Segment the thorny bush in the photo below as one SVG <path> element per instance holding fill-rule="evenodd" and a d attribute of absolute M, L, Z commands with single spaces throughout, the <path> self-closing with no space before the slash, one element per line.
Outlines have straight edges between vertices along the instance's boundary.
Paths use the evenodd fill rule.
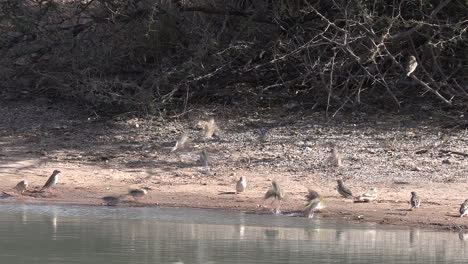
<path fill-rule="evenodd" d="M 0 84 L 2 95 L 12 97 L 45 94 L 50 97 L 78 100 L 100 110 L 137 111 L 150 114 L 170 109 L 184 110 L 192 103 L 214 102 L 229 104 L 247 103 L 260 105 L 293 102 L 335 111 L 348 107 L 367 105 L 396 109 L 423 99 L 432 103 L 465 108 L 468 104 L 468 85 L 466 77 L 467 23 L 467 8 L 462 0 L 435 0 L 413 1 L 379 0 L 322 1 L 318 0 L 236 0 L 230 1 L 206 0 L 3 0 L 0 4 Z M 415 56 L 418 65 L 413 74 L 407 77 L 407 65 L 410 56 Z"/>

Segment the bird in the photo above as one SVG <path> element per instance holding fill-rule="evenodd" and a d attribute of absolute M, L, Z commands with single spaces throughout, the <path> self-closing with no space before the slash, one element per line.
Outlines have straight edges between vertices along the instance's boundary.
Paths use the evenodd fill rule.
<path fill-rule="evenodd" d="M 126 196 L 125 193 L 124 195 L 112 196 L 107 196 L 100 198 L 103 200 L 107 203 L 107 206 L 114 206 L 118 204 L 121 200 L 122 198 Z"/>
<path fill-rule="evenodd" d="M 407 76 L 410 76 L 416 69 L 418 65 L 417 61 L 415 56 L 410 56 L 409 59 L 407 67 Z"/>
<path fill-rule="evenodd" d="M 465 203 L 462 203 L 459 210 L 460 214 L 460 217 L 462 217 L 466 215 L 467 213 L 468 215 L 468 199 L 467 199 L 463 202 Z"/>
<path fill-rule="evenodd" d="M 215 122 L 214 118 L 212 118 L 207 122 L 206 122 L 203 129 L 204 131 L 204 135 L 205 139 L 211 139 L 213 136 L 219 138 L 218 134 L 217 133 L 219 129 L 216 123 Z"/>
<path fill-rule="evenodd" d="M 286 194 L 276 181 L 272 181 L 270 189 L 267 191 L 264 197 L 264 200 L 266 200 L 270 198 L 273 198 L 272 205 L 275 201 L 279 201 L 279 203 L 277 207 L 275 209 L 275 214 L 280 214 L 281 201 L 285 199 L 286 195 Z"/>
<path fill-rule="evenodd" d="M 329 160 L 330 160 L 330 162 L 333 166 L 340 167 L 342 166 L 342 159 L 341 154 L 338 149 L 339 148 L 333 147 L 332 149 L 331 156 Z"/>
<path fill-rule="evenodd" d="M 355 202 L 369 202 L 373 201 L 377 199 L 377 189 L 372 187 L 370 191 L 363 194 L 359 196 L 357 196 Z"/>
<path fill-rule="evenodd" d="M 184 132 L 181 136 L 179 140 L 177 140 L 175 145 L 171 150 L 171 152 L 173 152 L 179 149 L 184 149 L 186 147 L 186 143 L 187 143 L 189 137 L 187 132 Z"/>
<path fill-rule="evenodd" d="M 206 152 L 203 150 L 200 154 L 200 162 L 203 167 L 207 168 L 208 166 L 208 158 Z"/>
<path fill-rule="evenodd" d="M 28 181 L 27 180 L 23 180 L 19 182 L 14 188 L 17 192 L 21 194 L 27 189 L 28 185 Z"/>
<path fill-rule="evenodd" d="M 128 195 L 132 196 L 136 201 L 138 197 L 139 198 L 140 198 L 146 195 L 151 188 L 149 187 L 144 187 L 140 189 L 133 189 L 128 192 Z"/>
<path fill-rule="evenodd" d="M 236 194 L 240 193 L 245 191 L 247 184 L 247 182 L 245 178 L 241 176 L 239 180 L 237 181 L 236 186 Z"/>
<path fill-rule="evenodd" d="M 323 199 L 323 197 L 321 196 L 315 191 L 311 189 L 308 189 L 308 193 L 306 196 L 306 201 L 307 201 L 306 205 L 304 209 L 304 216 L 309 218 L 313 218 L 314 214 L 315 211 L 321 208 Z"/>
<path fill-rule="evenodd" d="M 266 200 L 273 197 L 276 200 L 283 200 L 285 197 L 285 193 L 276 181 L 272 181 L 271 185 L 272 185 L 265 195 L 264 198 Z"/>
<path fill-rule="evenodd" d="M 338 185 L 337 188 L 338 193 L 344 197 L 344 198 L 353 197 L 351 190 L 346 187 L 341 179 L 339 180 L 337 180 Z"/>
<path fill-rule="evenodd" d="M 411 208 L 414 209 L 419 207 L 421 203 L 419 196 L 417 196 L 416 192 L 412 191 L 411 194 L 412 195 L 410 200 Z"/>
<path fill-rule="evenodd" d="M 43 191 L 50 188 L 57 183 L 58 179 L 58 174 L 61 172 L 58 170 L 54 170 L 52 174 L 49 178 L 45 184 L 41 189 L 41 191 Z"/>

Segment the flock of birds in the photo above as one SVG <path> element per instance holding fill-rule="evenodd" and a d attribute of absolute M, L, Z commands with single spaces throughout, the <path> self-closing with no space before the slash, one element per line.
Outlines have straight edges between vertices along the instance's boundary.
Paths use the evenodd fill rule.
<path fill-rule="evenodd" d="M 118 204 L 121 200 L 127 196 L 133 197 L 136 202 L 140 198 L 146 195 L 151 188 L 149 187 L 144 187 L 140 189 L 131 189 L 128 193 L 116 196 L 106 196 L 101 199 L 109 206 L 114 206 Z M 51 190 L 51 189 L 58 181 L 60 170 L 54 170 L 52 174 L 47 181 L 39 191 L 39 192 L 43 192 Z M 21 180 L 14 188 L 19 194 L 23 194 L 27 189 L 29 184 L 27 180 Z"/>
<path fill-rule="evenodd" d="M 371 202 L 377 199 L 377 191 L 374 187 L 370 191 L 358 196 L 354 196 L 351 190 L 347 187 L 341 179 L 337 179 L 337 190 L 340 195 L 345 198 L 353 198 L 355 202 Z M 115 206 L 123 199 L 128 196 L 132 196 L 136 202 L 148 193 L 151 187 L 144 187 L 139 189 L 131 189 L 127 193 L 119 195 L 101 197 L 107 206 Z M 323 197 L 314 190 L 309 189 L 306 198 L 306 204 L 303 211 L 303 216 L 310 218 L 314 216 L 315 211 L 319 210 L 322 206 Z M 281 214 L 280 210 L 281 202 L 286 198 L 286 193 L 276 181 L 272 181 L 271 186 L 264 196 L 264 200 L 272 199 L 272 205 L 277 200 L 277 205 L 274 211 L 275 214 Z M 219 137 L 218 133 L 218 128 L 213 118 L 208 121 L 200 121 L 197 125 L 204 130 L 205 139 L 215 137 Z M 43 192 L 52 188 L 58 181 L 59 170 L 54 170 L 52 174 L 39 192 Z M 332 147 L 331 156 L 328 161 L 333 165 L 338 167 L 342 167 L 342 160 L 341 155 L 337 148 Z M 189 140 L 188 133 L 184 132 L 171 151 L 172 152 L 186 148 Z M 239 194 L 245 191 L 247 187 L 247 182 L 245 177 L 240 177 L 235 186 L 236 191 L 235 194 Z M 411 194 L 410 202 L 412 210 L 421 206 L 421 198 L 413 191 Z M 23 194 L 26 190 L 28 186 L 27 180 L 21 180 L 14 188 L 18 193 Z M 208 168 L 208 159 L 206 151 L 204 150 L 200 152 L 200 163 L 203 168 Z M 461 218 L 468 214 L 468 198 L 461 205 L 459 210 Z"/>

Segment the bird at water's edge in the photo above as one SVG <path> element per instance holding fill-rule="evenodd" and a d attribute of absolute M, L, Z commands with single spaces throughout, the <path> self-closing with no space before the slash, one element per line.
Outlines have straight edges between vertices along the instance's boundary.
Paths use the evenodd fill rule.
<path fill-rule="evenodd" d="M 467 214 L 468 214 L 468 200 L 467 198 L 464 202 L 464 203 L 461 204 L 459 212 L 460 212 L 460 217 L 462 217 Z"/>
<path fill-rule="evenodd" d="M 28 184 L 27 180 L 23 180 L 19 182 L 14 188 L 17 192 L 21 194 L 27 189 L 28 185 Z"/>
<path fill-rule="evenodd" d="M 377 199 L 377 189 L 372 187 L 370 191 L 363 194 L 359 196 L 355 197 L 355 202 L 369 202 L 373 201 Z"/>
<path fill-rule="evenodd" d="M 107 204 L 109 206 L 114 206 L 118 204 L 121 200 L 122 198 L 126 196 L 127 195 L 120 195 L 118 196 L 107 196 L 102 198 L 102 200 L 104 200 Z"/>
<path fill-rule="evenodd" d="M 338 183 L 337 190 L 341 196 L 342 195 L 344 198 L 353 197 L 353 195 L 350 189 L 346 187 L 341 179 L 339 180 L 337 180 L 337 185 Z"/>
<path fill-rule="evenodd" d="M 50 188 L 57 183 L 58 179 L 58 174 L 61 172 L 58 170 L 54 170 L 52 174 L 49 178 L 45 184 L 41 189 L 41 191 L 45 190 Z"/>
<path fill-rule="evenodd" d="M 307 203 L 304 209 L 304 216 L 309 218 L 313 218 L 314 214 L 314 212 L 322 207 L 322 205 L 323 197 L 319 195 L 315 190 L 309 189 L 307 194 L 306 197 Z"/>
<path fill-rule="evenodd" d="M 416 193 L 417 192 L 412 191 L 411 194 L 412 195 L 410 200 L 411 208 L 414 209 L 419 207 L 421 203 L 421 201 L 419 197 Z"/>
<path fill-rule="evenodd" d="M 277 206 L 274 211 L 275 214 L 281 214 L 280 208 L 281 206 L 281 201 L 285 199 L 285 193 L 281 187 L 280 188 L 279 184 L 274 181 L 272 181 L 271 185 L 272 185 L 265 195 L 264 198 L 266 200 L 270 198 L 274 198 L 272 202 L 272 205 L 275 201 L 279 201 Z"/>
<path fill-rule="evenodd" d="M 244 191 L 245 191 L 245 189 L 247 185 L 246 179 L 245 178 L 241 176 L 239 180 L 237 181 L 236 186 L 236 194 L 240 193 Z"/>
<path fill-rule="evenodd" d="M 151 188 L 149 187 L 144 187 L 140 189 L 133 189 L 129 191 L 128 195 L 132 196 L 136 201 L 138 197 L 139 198 L 140 198 L 146 195 Z"/>

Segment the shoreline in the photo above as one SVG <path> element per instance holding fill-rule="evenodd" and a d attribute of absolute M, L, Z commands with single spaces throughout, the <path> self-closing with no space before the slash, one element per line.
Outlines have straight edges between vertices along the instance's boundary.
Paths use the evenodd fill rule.
<path fill-rule="evenodd" d="M 385 202 L 368 203 L 353 203 L 350 201 L 343 201 L 337 202 L 335 197 L 327 197 L 328 201 L 335 201 L 335 205 L 331 205 L 325 204 L 324 208 L 317 211 L 314 218 L 324 219 L 340 220 L 355 223 L 379 224 L 385 226 L 412 227 L 435 230 L 440 230 L 458 232 L 468 230 L 468 223 L 460 219 L 462 223 L 457 223 L 455 215 L 445 215 L 445 217 L 451 217 L 453 221 L 445 222 L 435 218 L 431 221 L 420 221 L 419 216 L 410 216 L 413 211 L 402 208 L 394 208 L 393 212 L 400 212 L 402 213 L 386 215 L 385 210 L 378 210 L 380 204 L 385 204 Z M 247 200 L 239 200 L 227 204 L 225 200 L 215 200 L 210 197 L 204 197 L 197 203 L 193 203 L 181 201 L 171 201 L 174 197 L 182 195 L 190 195 L 190 193 L 170 193 L 162 194 L 160 193 L 153 196 L 143 198 L 140 202 L 136 202 L 131 199 L 126 199 L 117 205 L 112 207 L 139 207 L 152 208 L 156 207 L 173 208 L 185 208 L 211 210 L 232 211 L 275 216 L 272 212 L 272 209 L 264 205 L 270 203 L 259 204 L 252 202 L 256 200 L 260 201 L 263 199 L 255 199 L 251 197 L 242 197 Z M 36 198 L 30 197 L 23 199 L 16 199 L 17 195 L 16 196 L 0 200 L 1 204 L 21 204 L 46 206 L 50 205 L 73 206 L 106 206 L 99 198 L 73 199 L 59 198 L 60 194 L 55 194 L 58 196 L 49 198 L 43 197 Z M 303 203 L 302 199 L 301 200 L 286 201 L 281 208 L 283 216 L 294 217 L 302 217 L 300 216 L 289 216 L 285 214 L 302 212 L 297 205 Z M 91 193 L 86 193 L 81 196 L 85 197 Z M 363 204 L 368 208 L 361 208 Z M 162 202 L 156 202 L 157 198 Z"/>
<path fill-rule="evenodd" d="M 450 230 L 468 229 L 468 217 L 460 218 L 458 211 L 462 202 L 468 198 L 468 157 L 468 138 L 464 129 L 443 129 L 446 119 L 444 115 L 431 114 L 432 119 L 422 119 L 415 115 L 378 114 L 357 116 L 341 113 L 330 120 L 323 112 L 303 112 L 291 113 L 282 109 L 239 109 L 219 107 L 215 109 L 199 109 L 186 116 L 169 120 L 130 117 L 92 118 L 77 105 L 66 103 L 47 104 L 39 103 L 9 102 L 0 105 L 0 185 L 0 191 L 10 192 L 17 183 L 25 178 L 29 183 L 27 195 L 38 196 L 32 199 L 94 205 L 100 205 L 104 196 L 126 194 L 129 189 L 147 187 L 153 188 L 138 206 L 169 206 L 231 210 L 265 213 L 270 213 L 270 202 L 262 200 L 274 179 L 287 194 L 287 200 L 282 205 L 281 211 L 301 211 L 309 187 L 323 196 L 325 208 L 315 214 L 320 217 L 376 223 Z M 336 189 L 336 179 L 342 179 L 356 197 L 376 187 L 378 193 L 376 201 L 369 203 L 355 203 L 340 196 Z M 214 116 L 220 131 L 218 138 L 206 138 L 198 124 Z M 61 170 L 58 182 L 52 189 L 52 193 L 40 194 L 34 191 L 42 187 L 55 169 Z M 410 212 L 409 201 L 413 190 L 422 199 L 422 207 Z M 338 148 L 343 162 L 337 167 L 330 163 L 332 145 Z M 232 194 L 240 176 L 247 180 L 247 190 L 239 195 Z M 187 146 L 177 151 L 171 151 L 183 134 L 188 135 Z M 201 167 L 199 158 L 202 151 L 207 153 L 209 169 Z M 135 204 L 128 199 L 129 206 Z"/>

